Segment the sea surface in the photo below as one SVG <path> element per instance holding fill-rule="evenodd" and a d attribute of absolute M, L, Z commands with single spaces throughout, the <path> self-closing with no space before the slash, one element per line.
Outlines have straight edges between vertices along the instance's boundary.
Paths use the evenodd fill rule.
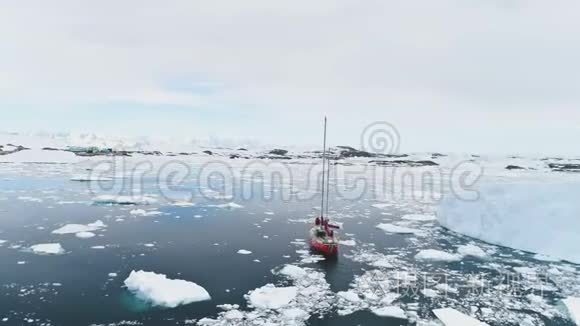
<path fill-rule="evenodd" d="M 289 166 L 296 172 L 291 183 L 283 178 L 280 182 L 253 176 L 240 177 L 240 168 L 234 166 L 236 180 L 251 181 L 251 195 L 242 195 L 240 181 L 226 188 L 224 180 L 208 174 L 207 184 L 188 176 L 169 180 L 147 172 L 137 182 L 128 175 L 136 170 L 126 169 L 100 181 L 72 181 L 73 176 L 89 176 L 94 169 L 90 166 L 15 164 L 0 164 L 0 239 L 5 241 L 0 246 L 0 325 L 193 325 L 203 318 L 219 319 L 224 310 L 219 305 L 236 303 L 241 311 L 252 311 L 245 294 L 268 283 L 286 285 L 292 282 L 278 274 L 278 270 L 287 264 L 322 272 L 334 296 L 325 302 L 310 302 L 314 305 L 328 306 L 322 314 L 312 313 L 304 322 L 308 325 L 390 325 L 435 324 L 434 308 L 452 307 L 494 325 L 571 325 L 559 301 L 580 288 L 579 267 L 569 263 L 542 258 L 534 254 L 488 244 L 445 230 L 434 220 L 403 219 L 410 214 L 429 217 L 436 215 L 436 201 L 395 198 L 379 200 L 373 196 L 374 186 L 356 197 L 339 195 L 337 190 L 352 186 L 346 177 L 331 177 L 329 217 L 343 225 L 340 236 L 344 242 L 336 259 L 324 259 L 307 250 L 307 232 L 320 206 L 320 190 L 312 186 L 319 181 L 304 178 L 305 164 Z M 172 308 L 155 306 L 138 297 L 124 286 L 124 281 L 133 270 L 149 271 L 197 283 L 209 292 L 212 300 L 192 303 Z M 459 247 L 468 244 L 483 249 L 486 258 L 463 256 L 453 261 L 423 261 L 414 257 L 423 250 L 430 249 L 456 254 Z M 406 319 L 382 317 L 371 312 L 377 301 L 368 295 L 369 291 L 380 297 L 395 292 L 398 298 L 388 305 L 400 307 L 407 315 Z M 51 232 L 67 224 L 88 224 L 99 220 L 107 225 L 91 238 L 79 238 L 72 234 L 55 234 Z M 150 196 L 154 202 L 131 205 L 95 202 L 95 198 L 106 195 Z M 60 243 L 66 252 L 58 255 L 34 254 L 29 247 L 43 243 Z M 377 227 L 381 222 L 412 228 L 416 233 L 388 233 Z M 348 291 L 359 294 L 361 302 L 346 302 L 337 294 Z M 202 163 L 187 163 L 194 176 L 202 168 Z M 287 189 L 291 195 L 309 194 L 303 198 L 280 198 Z M 448 284 L 450 291 L 442 291 L 438 284 Z M 238 254 L 241 249 L 252 251 L 249 255 Z M 288 325 L 300 325 L 301 321 L 288 321 Z M 154 213 L 144 217 L 137 210 Z"/>

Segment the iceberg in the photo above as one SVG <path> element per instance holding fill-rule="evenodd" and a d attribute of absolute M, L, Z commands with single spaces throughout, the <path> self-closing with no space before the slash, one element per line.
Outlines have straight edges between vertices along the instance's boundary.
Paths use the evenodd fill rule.
<path fill-rule="evenodd" d="M 451 196 L 444 198 L 438 208 L 438 219 L 440 224 L 447 229 L 494 244 L 554 257 L 576 263 L 580 263 L 580 256 L 578 236 L 580 229 L 580 203 L 578 199 L 580 192 L 580 185 L 571 183 L 559 182 L 542 183 L 524 182 L 509 184 L 502 183 L 494 184 L 484 184 L 479 189 L 479 199 L 474 201 L 467 201 Z"/>
<path fill-rule="evenodd" d="M 124 285 L 140 299 L 148 302 L 155 306 L 173 308 L 178 306 L 200 301 L 210 300 L 211 298 L 208 292 L 202 287 L 195 283 L 183 280 L 166 278 L 166 275 L 143 271 L 135 271 L 133 270 L 124 282 Z"/>
<path fill-rule="evenodd" d="M 572 320 L 576 325 L 580 325 L 580 298 L 573 297 L 569 297 L 569 298 L 562 300 L 567 309 L 568 312 Z"/>

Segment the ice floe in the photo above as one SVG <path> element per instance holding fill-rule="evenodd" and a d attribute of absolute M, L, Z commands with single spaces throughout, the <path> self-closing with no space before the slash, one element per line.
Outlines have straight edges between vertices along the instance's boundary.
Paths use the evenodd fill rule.
<path fill-rule="evenodd" d="M 267 309 L 279 309 L 289 304 L 297 295 L 297 291 L 298 291 L 296 287 L 277 287 L 272 284 L 268 284 L 260 288 L 254 290 L 249 293 L 249 302 L 252 306 L 256 308 Z"/>
<path fill-rule="evenodd" d="M 144 216 L 142 217 L 157 216 L 162 215 L 163 213 L 156 210 L 151 210 L 137 209 L 133 209 L 135 210 L 131 210 L 129 213 L 134 216 Z"/>
<path fill-rule="evenodd" d="M 252 252 L 248 250 L 242 249 L 241 249 L 236 252 L 239 254 L 244 255 L 248 255 L 252 254 Z"/>
<path fill-rule="evenodd" d="M 91 232 L 99 230 L 108 227 L 100 220 L 95 221 L 95 222 L 87 224 L 67 224 L 59 228 L 52 231 L 53 234 L 74 234 L 84 232 Z"/>
<path fill-rule="evenodd" d="M 236 203 L 234 202 L 229 202 L 231 203 L 222 204 L 208 205 L 208 207 L 222 208 L 229 209 L 237 209 L 242 208 L 245 206 Z"/>
<path fill-rule="evenodd" d="M 155 306 L 167 307 L 172 308 L 194 302 L 209 300 L 211 299 L 210 295 L 204 288 L 193 282 L 177 279 L 169 279 L 163 274 L 159 274 L 152 272 L 141 271 L 132 271 L 123 284 L 140 299 L 150 303 Z"/>
<path fill-rule="evenodd" d="M 377 228 L 382 230 L 388 233 L 405 234 L 417 234 L 421 232 L 420 230 L 412 228 L 401 226 L 396 225 L 388 223 L 381 223 L 376 226 Z"/>
<path fill-rule="evenodd" d="M 36 254 L 57 255 L 63 254 L 65 252 L 63 247 L 58 243 L 45 243 L 43 244 L 38 244 L 34 245 L 29 248 L 32 252 Z"/>
<path fill-rule="evenodd" d="M 415 257 L 416 260 L 425 261 L 433 261 L 450 262 L 454 262 L 459 261 L 463 258 L 461 255 L 453 254 L 443 251 L 432 249 L 425 249 L 416 254 Z"/>
<path fill-rule="evenodd" d="M 91 238 L 95 236 L 95 233 L 91 232 L 83 231 L 84 232 L 79 232 L 74 235 L 78 238 L 85 239 Z"/>
<path fill-rule="evenodd" d="M 484 250 L 477 246 L 472 244 L 466 244 L 468 245 L 463 245 L 459 246 L 457 250 L 458 254 L 462 255 L 463 256 L 475 257 L 477 258 L 484 259 L 488 257 L 488 255 Z"/>
<path fill-rule="evenodd" d="M 450 308 L 444 308 L 440 309 L 436 309 L 432 311 L 442 323 L 446 326 L 483 326 L 488 324 L 481 322 L 474 318 L 466 315 L 454 309 Z"/>
<path fill-rule="evenodd" d="M 280 286 L 269 284 L 251 291 L 245 297 L 251 310 L 247 311 L 240 310 L 238 305 L 219 305 L 227 311 L 221 313 L 215 318 L 204 318 L 198 321 L 197 325 L 210 326 L 226 326 L 243 324 L 250 326 L 282 325 L 303 326 L 312 315 L 322 315 L 328 312 L 334 305 L 335 297 L 325 279 L 324 274 L 313 269 L 291 265 L 287 265 L 278 271 L 271 271 L 287 278 L 294 284 L 290 286 Z"/>
<path fill-rule="evenodd" d="M 407 316 L 404 310 L 399 307 L 395 306 L 385 306 L 387 307 L 374 308 L 370 310 L 376 315 L 382 317 L 389 317 L 401 319 L 407 319 Z"/>

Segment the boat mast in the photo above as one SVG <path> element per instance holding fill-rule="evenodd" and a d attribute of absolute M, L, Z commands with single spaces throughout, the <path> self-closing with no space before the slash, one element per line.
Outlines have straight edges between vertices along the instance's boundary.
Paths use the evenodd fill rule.
<path fill-rule="evenodd" d="M 327 166 L 326 191 L 326 216 L 328 220 L 329 218 L 329 212 L 328 214 L 329 208 L 329 202 L 330 182 L 330 172 L 331 164 L 329 159 L 327 157 Z M 329 147 L 329 152 L 330 150 L 330 145 Z"/>
<path fill-rule="evenodd" d="M 322 161 L 322 165 L 323 169 L 322 172 L 322 184 L 321 205 L 321 222 L 325 221 L 324 220 L 324 212 L 325 181 L 326 172 L 325 170 L 326 166 L 325 162 L 326 152 L 326 137 L 327 119 L 325 115 L 324 122 L 323 152 Z"/>

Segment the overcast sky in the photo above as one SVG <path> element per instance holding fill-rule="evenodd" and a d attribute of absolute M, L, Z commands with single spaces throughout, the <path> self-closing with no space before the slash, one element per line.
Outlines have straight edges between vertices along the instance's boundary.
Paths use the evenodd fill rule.
<path fill-rule="evenodd" d="M 557 154 L 580 154 L 576 140 L 580 139 L 580 1 L 465 0 L 411 1 L 370 0 L 336 1 L 252 1 L 19 1 L 1 1 L 0 14 L 0 102 L 3 131 L 78 131 L 117 135 L 247 138 L 283 145 L 317 144 L 320 140 L 322 116 L 328 115 L 330 123 L 329 136 L 333 144 L 359 145 L 362 128 L 375 121 L 388 121 L 400 131 L 400 151 L 511 152 Z"/>

